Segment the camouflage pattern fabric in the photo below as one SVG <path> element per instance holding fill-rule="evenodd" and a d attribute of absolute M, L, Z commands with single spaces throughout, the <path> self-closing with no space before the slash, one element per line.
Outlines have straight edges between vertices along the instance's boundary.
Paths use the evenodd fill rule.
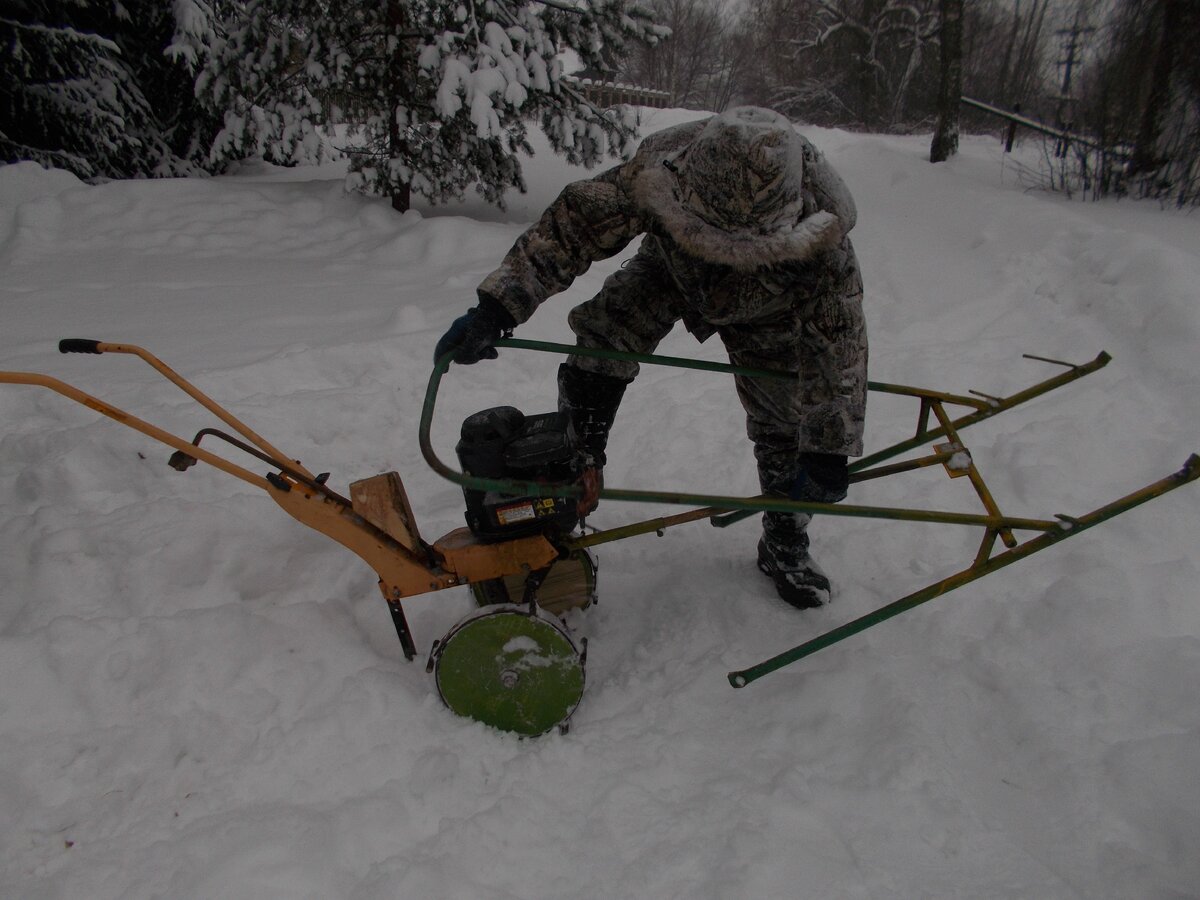
<path fill-rule="evenodd" d="M 764 109 L 739 108 L 703 121 L 677 126 L 649 136 L 629 162 L 566 188 L 478 288 L 506 308 L 517 323 L 527 320 L 541 302 L 566 288 L 594 262 L 614 256 L 639 235 L 645 235 L 636 255 L 606 280 L 598 295 L 573 309 L 568 320 L 580 345 L 650 353 L 679 319 L 701 342 L 718 333 L 735 365 L 795 371 L 797 382 L 738 377 L 737 385 L 764 485 L 793 470 L 800 450 L 860 456 L 866 396 L 867 337 L 862 311 L 862 281 L 848 233 L 855 223 L 857 210 L 844 184 L 823 158 L 784 118 Z M 639 369 L 632 363 L 573 356 L 569 362 L 579 368 L 631 380 Z"/>

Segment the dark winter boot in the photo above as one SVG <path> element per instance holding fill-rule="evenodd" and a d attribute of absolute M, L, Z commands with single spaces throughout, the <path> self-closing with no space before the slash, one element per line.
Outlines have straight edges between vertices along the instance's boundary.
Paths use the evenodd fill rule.
<path fill-rule="evenodd" d="M 585 454 L 584 469 L 580 482 L 583 492 L 578 505 L 578 515 L 582 519 L 596 509 L 603 484 L 603 468 L 606 462 L 605 449 L 612 424 L 629 381 L 612 376 L 589 372 L 565 363 L 560 366 L 558 376 L 559 398 L 559 411 L 568 416 L 571 436 L 575 444 Z"/>
<path fill-rule="evenodd" d="M 606 463 L 605 449 L 614 419 L 629 381 L 615 377 L 582 370 L 565 362 L 559 367 L 558 378 L 559 398 L 558 403 L 559 411 L 568 415 L 576 445 L 588 454 L 590 464 L 600 470 Z"/>
<path fill-rule="evenodd" d="M 768 512 L 764 514 L 764 531 L 758 546 L 758 567 L 772 579 L 781 598 L 790 605 L 802 609 L 819 607 L 830 602 L 831 585 L 828 578 L 809 554 L 809 540 L 806 529 L 811 517 L 805 514 Z"/>
<path fill-rule="evenodd" d="M 802 609 L 819 607 L 830 602 L 831 586 L 829 579 L 810 555 L 807 528 L 812 516 L 800 513 L 767 512 L 763 516 L 764 531 L 758 547 L 758 567 L 772 579 L 781 598 L 791 605 Z M 825 503 L 835 503 L 845 498 L 849 480 L 846 456 L 803 451 L 794 457 L 763 442 L 756 446 L 761 484 L 766 495 L 788 496 L 792 500 Z"/>

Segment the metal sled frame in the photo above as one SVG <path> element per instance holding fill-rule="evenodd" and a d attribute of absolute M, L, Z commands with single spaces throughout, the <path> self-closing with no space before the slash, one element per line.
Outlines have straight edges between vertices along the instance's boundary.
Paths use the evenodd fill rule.
<path fill-rule="evenodd" d="M 65 340 L 58 347 L 65 353 L 121 353 L 140 357 L 246 440 L 206 427 L 189 442 L 48 375 L 0 370 L 0 382 L 45 387 L 175 449 L 170 465 L 181 470 L 202 461 L 265 491 L 287 514 L 350 549 L 376 571 L 405 656 L 411 660 L 417 652 L 401 604 L 403 598 L 464 584 L 544 571 L 564 553 L 705 518 L 722 527 L 754 513 L 771 510 L 974 526 L 984 529 L 976 559 L 966 569 L 752 667 L 728 675 L 736 688 L 1071 536 L 1200 477 L 1200 459 L 1191 455 L 1182 470 L 1087 514 L 1044 520 L 1003 516 L 959 435 L 964 429 L 1100 369 L 1110 360 L 1103 352 L 1088 364 L 1066 366 L 1063 372 L 1008 397 L 966 396 L 885 383 L 869 382 L 872 391 L 908 396 L 920 401 L 916 435 L 864 458 L 851 466 L 853 483 L 941 464 L 951 477 L 968 477 L 985 511 L 979 514 L 841 504 L 805 503 L 770 497 L 735 497 L 604 488 L 601 499 L 692 506 L 690 511 L 569 538 L 556 547 L 541 535 L 483 544 L 462 527 L 429 544 L 421 538 L 399 475 L 391 471 L 352 483 L 348 499 L 327 487 L 327 473 L 314 475 L 298 461 L 288 457 L 144 349 L 133 345 L 86 340 Z M 450 469 L 435 456 L 429 438 L 438 387 L 451 362 L 448 356 L 436 362 L 428 387 L 418 432 L 422 452 L 433 470 L 461 486 L 525 496 L 580 496 L 578 486 L 480 478 Z M 506 339 L 498 347 L 631 360 L 642 363 L 770 378 L 796 379 L 796 374 L 750 369 L 702 361 L 579 348 L 562 344 Z M 199 446 L 204 437 L 215 437 L 276 469 L 263 477 Z M 937 440 L 944 440 L 924 456 L 896 463 L 883 462 Z M 970 410 L 956 418 L 947 411 L 950 406 Z M 1036 534 L 1022 543 L 1018 532 Z M 994 553 L 997 540 L 1007 549 Z"/>
<path fill-rule="evenodd" d="M 1004 516 L 959 434 L 965 429 L 1103 368 L 1112 358 L 1102 351 L 1093 361 L 1078 365 L 1034 355 L 1025 357 L 1065 367 L 1064 371 L 1005 398 L 985 395 L 968 396 L 874 381 L 867 383 L 870 391 L 911 397 L 920 402 L 915 436 L 858 459 L 851 467 L 851 483 L 941 465 L 951 478 L 967 477 L 985 511 L 981 514 L 844 504 L 807 503 L 769 497 L 739 497 L 602 488 L 599 497 L 606 500 L 697 506 L 691 511 L 583 535 L 566 541 L 569 548 L 592 546 L 703 519 L 721 528 L 758 512 L 775 511 L 963 525 L 983 528 L 982 540 L 973 562 L 962 570 L 756 665 L 728 673 L 729 684 L 738 689 L 768 674 L 1075 535 L 1200 477 L 1200 458 L 1193 453 L 1179 471 L 1086 514 L 1075 516 L 1057 514 L 1049 520 Z M 440 475 L 464 487 L 530 496 L 562 495 L 573 490 L 569 487 L 471 476 L 446 466 L 434 453 L 429 435 L 439 383 L 450 364 L 449 356 L 436 363 L 425 399 L 420 429 L 421 448 L 427 462 Z M 497 347 L 614 359 L 758 377 L 795 380 L 795 374 L 686 359 L 603 350 L 511 338 L 498 341 Z M 883 462 L 939 440 L 926 455 L 895 463 Z M 966 408 L 969 412 L 953 417 L 949 407 Z M 1035 536 L 1020 540 L 1017 532 L 1032 532 Z M 995 553 L 997 539 L 1006 549 Z"/>

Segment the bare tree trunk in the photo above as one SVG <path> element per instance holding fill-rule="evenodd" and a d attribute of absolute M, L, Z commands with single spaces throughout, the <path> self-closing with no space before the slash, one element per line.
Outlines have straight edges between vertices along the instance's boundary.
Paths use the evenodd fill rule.
<path fill-rule="evenodd" d="M 876 81 L 878 74 L 873 64 L 876 59 L 875 35 L 869 31 L 858 36 L 862 44 L 856 65 L 858 70 L 856 80 L 858 89 L 857 106 L 859 119 L 872 126 L 880 124 L 876 106 Z M 875 22 L 879 0 L 863 0 L 862 11 L 863 21 L 867 23 Z"/>
<path fill-rule="evenodd" d="M 402 107 L 407 109 L 408 73 L 408 47 L 399 37 L 404 32 L 405 10 L 402 0 L 388 0 L 387 19 L 394 44 L 389 61 L 389 101 L 387 105 L 389 114 L 389 152 L 390 160 L 406 158 L 408 148 L 403 136 L 398 119 L 398 113 Z M 411 187 L 408 182 L 394 187 L 391 197 L 392 209 L 402 213 L 408 211 L 411 205 Z"/>
<path fill-rule="evenodd" d="M 1008 98 L 1009 103 L 1024 103 L 1031 92 L 1031 86 L 1037 81 L 1037 63 L 1041 47 L 1043 28 L 1048 6 L 1047 0 L 1043 0 L 1039 7 L 1038 0 L 1034 0 L 1026 23 L 1015 66 L 1012 70 L 1013 80 Z"/>
<path fill-rule="evenodd" d="M 921 21 L 917 20 L 913 25 L 913 45 L 903 74 L 900 82 L 896 89 L 891 115 L 891 120 L 890 124 L 894 127 L 902 121 L 905 113 L 905 104 L 908 91 L 913 78 L 920 67 L 923 60 L 924 40 L 920 33 Z"/>
<path fill-rule="evenodd" d="M 998 76 L 999 88 L 995 101 L 1002 107 L 1010 104 L 1009 89 L 1009 81 L 1011 69 L 1012 59 L 1018 36 L 1020 23 L 1020 0 L 1016 0 L 1013 15 L 1012 26 L 1006 41 L 1000 71 Z"/>
<path fill-rule="evenodd" d="M 1169 107 L 1171 80 L 1180 43 L 1181 0 L 1160 0 L 1161 27 L 1160 36 L 1151 72 L 1151 82 L 1148 94 L 1144 102 L 1138 133 L 1131 162 L 1131 168 L 1134 173 L 1151 172 L 1163 162 L 1159 140 L 1161 135 L 1163 115 Z"/>
<path fill-rule="evenodd" d="M 962 30 L 963 0 L 941 0 L 940 77 L 938 108 L 938 116 L 930 152 L 930 162 L 935 163 L 944 161 L 957 152 L 959 139 L 959 110 L 962 87 Z"/>

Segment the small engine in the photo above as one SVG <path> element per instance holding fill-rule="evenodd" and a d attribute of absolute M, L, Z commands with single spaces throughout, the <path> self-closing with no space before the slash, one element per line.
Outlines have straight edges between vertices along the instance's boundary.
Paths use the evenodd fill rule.
<path fill-rule="evenodd" d="M 463 423 L 456 451 L 464 472 L 477 477 L 548 483 L 573 483 L 582 473 L 581 459 L 572 440 L 567 415 L 556 412 L 526 416 L 513 406 L 490 408 L 471 415 Z M 473 534 L 481 540 L 491 542 L 541 533 L 552 539 L 570 533 L 579 521 L 577 500 L 570 496 L 527 496 L 464 488 L 467 524 Z"/>

